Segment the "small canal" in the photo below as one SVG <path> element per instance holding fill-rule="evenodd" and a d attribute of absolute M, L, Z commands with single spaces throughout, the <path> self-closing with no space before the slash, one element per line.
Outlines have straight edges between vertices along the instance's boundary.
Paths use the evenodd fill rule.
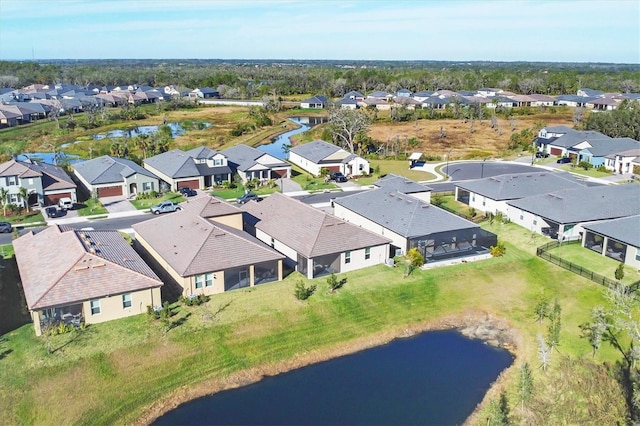
<path fill-rule="evenodd" d="M 155 425 L 346 425 L 428 425 L 461 424 L 472 412 L 501 372 L 513 363 L 513 357 L 509 352 L 489 346 L 478 340 L 469 339 L 454 331 L 432 331 L 409 338 L 396 340 L 389 344 L 266 378 L 254 384 L 204 397 L 186 403 L 156 420 Z"/>
<path fill-rule="evenodd" d="M 275 157 L 283 160 L 288 158 L 288 150 L 287 148 L 291 143 L 290 137 L 307 131 L 313 126 L 327 122 L 327 117 L 292 117 L 288 119 L 300 127 L 276 136 L 271 143 L 259 146 L 258 149 Z"/>

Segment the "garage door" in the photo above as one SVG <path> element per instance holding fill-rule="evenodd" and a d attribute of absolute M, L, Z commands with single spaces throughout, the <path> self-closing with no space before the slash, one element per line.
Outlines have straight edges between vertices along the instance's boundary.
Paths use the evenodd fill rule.
<path fill-rule="evenodd" d="M 559 156 L 562 155 L 562 150 L 561 148 L 557 148 L 551 147 L 550 150 L 550 154 L 553 155 Z"/>
<path fill-rule="evenodd" d="M 281 169 L 279 170 L 272 170 L 272 178 L 276 178 L 285 177 L 287 176 L 287 169 Z"/>
<path fill-rule="evenodd" d="M 54 205 L 58 203 L 59 199 L 64 197 L 68 198 L 72 198 L 72 194 L 70 193 L 59 193 L 61 194 L 57 194 L 45 195 L 45 199 L 46 203 L 50 205 Z"/>
<path fill-rule="evenodd" d="M 177 183 L 177 185 L 178 189 L 183 187 L 187 187 L 193 189 L 199 189 L 199 179 L 194 180 L 181 181 Z"/>
<path fill-rule="evenodd" d="M 326 168 L 331 172 L 338 172 L 340 171 L 340 167 L 339 165 L 337 166 L 332 166 Z"/>
<path fill-rule="evenodd" d="M 98 197 L 100 197 L 117 196 L 122 195 L 122 186 L 112 186 L 108 187 L 97 188 L 97 193 Z"/>

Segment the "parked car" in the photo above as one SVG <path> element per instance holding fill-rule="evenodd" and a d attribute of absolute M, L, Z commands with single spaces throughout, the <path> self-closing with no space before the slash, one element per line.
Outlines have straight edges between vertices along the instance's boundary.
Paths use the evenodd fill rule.
<path fill-rule="evenodd" d="M 244 204 L 254 199 L 257 203 L 258 202 L 263 200 L 258 195 L 254 193 L 248 192 L 243 195 L 237 199 L 237 203 L 240 204 Z"/>
<path fill-rule="evenodd" d="M 568 157 L 561 157 L 563 158 L 559 158 L 556 162 L 559 164 L 563 164 L 570 163 L 572 162 L 572 158 Z"/>
<path fill-rule="evenodd" d="M 12 225 L 8 222 L 0 222 L 0 232 L 3 233 L 10 233 L 14 230 L 13 229 Z"/>
<path fill-rule="evenodd" d="M 74 206 L 74 205 L 73 201 L 69 198 L 68 197 L 64 197 L 59 199 L 58 204 L 61 210 L 72 210 Z"/>
<path fill-rule="evenodd" d="M 181 210 L 181 207 L 176 203 L 168 201 L 165 201 L 150 207 L 150 212 L 157 215 L 163 213 L 173 212 Z"/>
<path fill-rule="evenodd" d="M 190 197 L 195 196 L 197 195 L 197 191 L 191 188 L 187 187 L 181 187 L 180 189 L 179 187 L 179 192 L 186 197 Z"/>
<path fill-rule="evenodd" d="M 44 209 L 45 211 L 46 216 L 50 218 L 55 218 L 61 216 L 61 213 L 56 206 L 49 206 Z"/>
<path fill-rule="evenodd" d="M 330 175 L 330 179 L 336 182 L 347 182 L 347 178 L 346 177 L 343 173 L 339 172 L 332 172 Z"/>
<path fill-rule="evenodd" d="M 535 158 L 545 158 L 549 157 L 549 153 L 547 152 L 542 151 L 538 151 L 535 156 L 537 157 Z"/>

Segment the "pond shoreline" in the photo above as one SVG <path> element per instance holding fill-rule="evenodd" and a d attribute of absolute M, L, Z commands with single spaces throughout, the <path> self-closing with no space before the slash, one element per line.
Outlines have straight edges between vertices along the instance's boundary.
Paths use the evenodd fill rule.
<path fill-rule="evenodd" d="M 466 337 L 483 341 L 488 345 L 507 350 L 515 356 L 514 364 L 500 374 L 466 422 L 467 425 L 486 403 L 487 395 L 493 394 L 494 388 L 501 386 L 506 372 L 514 365 L 517 358 L 521 340 L 519 333 L 504 320 L 485 312 L 474 311 L 461 313 L 391 330 L 387 330 L 327 348 L 314 350 L 298 354 L 294 357 L 272 364 L 260 366 L 237 372 L 226 377 L 210 379 L 192 386 L 182 386 L 147 408 L 142 416 L 135 424 L 140 425 L 150 424 L 164 414 L 191 400 L 205 396 L 255 383 L 266 377 L 288 372 L 306 366 L 386 344 L 396 339 L 410 337 L 424 332 L 440 330 L 456 330 Z"/>

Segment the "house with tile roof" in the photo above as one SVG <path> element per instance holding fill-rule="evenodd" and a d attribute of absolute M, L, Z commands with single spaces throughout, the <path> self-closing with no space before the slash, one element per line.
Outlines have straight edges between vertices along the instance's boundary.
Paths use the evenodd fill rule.
<path fill-rule="evenodd" d="M 244 229 L 262 241 L 285 255 L 287 264 L 310 279 L 334 273 L 346 272 L 384 263 L 389 256 L 389 239 L 352 224 L 299 201 L 279 193 L 274 193 L 259 203 L 253 202 L 244 204 L 242 208 L 246 212 Z"/>
<path fill-rule="evenodd" d="M 94 324 L 147 312 L 147 306 L 161 306 L 160 288 L 163 284 L 158 277 L 117 231 L 78 231 L 51 225 L 38 233 L 30 232 L 13 241 L 16 260 L 27 305 L 32 317 L 36 334 L 40 335 L 46 327 L 61 322 L 77 325 L 81 323 Z"/>
<path fill-rule="evenodd" d="M 594 251 L 598 253 L 626 264 L 636 269 L 640 270 L 640 215 L 636 215 L 627 217 L 585 224 L 583 225 L 584 231 L 581 242 L 583 247 Z"/>
<path fill-rule="evenodd" d="M 608 185 L 559 190 L 544 194 L 508 201 L 508 217 L 510 221 L 534 232 L 555 237 L 562 240 L 571 240 L 581 238 L 584 224 L 589 223 L 632 216 L 640 214 L 640 186 L 636 184 L 625 184 L 621 185 Z"/>
<path fill-rule="evenodd" d="M 203 218 L 215 223 L 219 223 L 241 230 L 243 229 L 243 211 L 235 205 L 214 196 L 206 195 L 202 196 L 188 198 L 180 204 L 184 211 L 191 212 Z"/>
<path fill-rule="evenodd" d="M 11 160 L 0 164 L 0 187 L 8 191 L 7 203 L 23 206 L 57 204 L 59 199 L 65 197 L 70 198 L 73 202 L 77 202 L 76 185 L 66 172 L 60 167 L 53 165 L 29 160 L 25 161 Z M 27 188 L 28 199 L 22 199 L 20 192 L 21 187 Z"/>
<path fill-rule="evenodd" d="M 74 174 L 89 194 L 94 194 L 98 197 L 119 196 L 131 197 L 140 192 L 159 191 L 159 180 L 157 176 L 130 160 L 105 155 L 100 157 L 74 164 Z"/>
<path fill-rule="evenodd" d="M 332 172 L 342 172 L 346 177 L 353 176 L 368 175 L 370 172 L 370 165 L 367 160 L 357 155 L 351 153 L 337 146 L 322 140 L 313 140 L 315 141 L 293 147 L 289 151 L 289 161 L 305 170 L 315 176 L 321 176 L 321 169 L 325 168 Z"/>
<path fill-rule="evenodd" d="M 224 223 L 224 220 L 216 221 L 216 212 L 209 219 L 201 216 L 207 207 L 213 209 L 225 209 L 222 204 L 208 206 L 204 204 L 194 204 L 175 214 L 162 216 L 132 225 L 136 235 L 136 245 L 145 254 L 145 258 L 157 269 L 165 281 L 177 285 L 181 294 L 186 297 L 195 294 L 212 295 L 232 290 L 280 280 L 283 276 L 283 255 L 242 230 Z"/>
<path fill-rule="evenodd" d="M 265 152 L 243 144 L 240 144 L 220 151 L 226 158 L 233 174 L 237 173 L 240 177 L 243 183 L 254 180 L 264 183 L 272 179 L 287 178 L 291 177 L 291 165 Z"/>
<path fill-rule="evenodd" d="M 186 152 L 178 149 L 159 154 L 144 160 L 143 164 L 144 168 L 153 173 L 166 183 L 171 190 L 176 191 L 183 186 L 193 189 L 201 189 L 208 188 L 226 181 L 231 181 L 231 171 L 226 156 L 216 151 L 206 147 L 198 147 Z"/>
<path fill-rule="evenodd" d="M 376 184 L 376 189 L 334 199 L 334 214 L 343 220 L 391 239 L 392 253 L 403 254 L 416 247 L 423 255 L 427 264 L 438 261 L 456 259 L 460 260 L 477 256 L 486 257 L 491 246 L 497 243 L 496 235 L 482 229 L 479 225 L 446 211 L 408 193 L 403 193 L 401 188 Z"/>
<path fill-rule="evenodd" d="M 455 199 L 479 211 L 486 213 L 508 213 L 507 201 L 514 200 L 535 195 L 546 194 L 560 189 L 577 188 L 584 188 L 585 184 L 579 181 L 570 174 L 566 173 L 544 171 L 532 173 L 514 174 L 505 174 L 482 179 L 456 182 Z"/>

